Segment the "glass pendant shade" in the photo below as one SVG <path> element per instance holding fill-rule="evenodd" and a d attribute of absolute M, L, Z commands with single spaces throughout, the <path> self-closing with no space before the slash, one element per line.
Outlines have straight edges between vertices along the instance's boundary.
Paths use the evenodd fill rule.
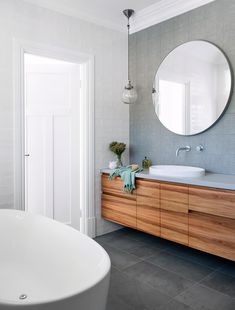
<path fill-rule="evenodd" d="M 123 103 L 128 104 L 133 104 L 136 102 L 137 98 L 137 94 L 136 90 L 132 85 L 130 80 L 129 69 L 129 38 L 130 26 L 129 21 L 130 17 L 134 14 L 134 10 L 130 9 L 127 9 L 123 11 L 124 15 L 127 17 L 128 21 L 127 27 L 128 31 L 128 50 L 128 82 L 124 89 L 122 96 L 122 99 Z"/>
<path fill-rule="evenodd" d="M 128 81 L 128 83 L 125 87 L 122 95 L 122 99 L 123 103 L 128 104 L 134 104 L 136 102 L 138 95 L 137 97 L 137 93 L 135 89 L 131 84 L 131 81 Z"/>

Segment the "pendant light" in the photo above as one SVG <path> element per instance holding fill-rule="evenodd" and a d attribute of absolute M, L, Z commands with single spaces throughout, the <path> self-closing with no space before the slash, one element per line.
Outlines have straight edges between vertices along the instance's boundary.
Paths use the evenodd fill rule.
<path fill-rule="evenodd" d="M 123 12 L 123 14 L 127 17 L 128 23 L 127 22 L 128 36 L 128 82 L 124 89 L 122 96 L 122 99 L 123 103 L 128 104 L 132 104 L 136 102 L 137 98 L 137 93 L 135 89 L 132 85 L 130 80 L 129 71 L 129 40 L 130 26 L 129 22 L 130 18 L 134 13 L 134 10 L 130 9 L 125 9 Z"/>

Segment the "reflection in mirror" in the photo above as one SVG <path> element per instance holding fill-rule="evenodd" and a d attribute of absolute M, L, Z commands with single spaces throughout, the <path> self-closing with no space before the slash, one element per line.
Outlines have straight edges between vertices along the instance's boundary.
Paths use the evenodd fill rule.
<path fill-rule="evenodd" d="M 212 126 L 221 115 L 226 107 L 230 96 L 232 80 L 231 77 L 231 71 L 227 60 L 223 53 L 214 45 L 208 42 L 202 41 L 191 41 L 180 46 L 173 50 L 164 60 L 161 64 L 155 77 L 153 88 L 153 101 L 156 113 L 159 119 L 166 128 L 175 133 L 183 135 L 193 135 L 202 132 Z"/>

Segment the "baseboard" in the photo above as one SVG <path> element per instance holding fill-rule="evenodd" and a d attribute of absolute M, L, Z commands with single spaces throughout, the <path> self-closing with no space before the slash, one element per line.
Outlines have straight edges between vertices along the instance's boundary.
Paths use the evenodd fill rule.
<path fill-rule="evenodd" d="M 94 238 L 96 234 L 96 218 L 94 217 L 90 217 L 92 218 L 88 218 L 87 221 L 87 226 L 86 233 L 89 237 Z"/>
<path fill-rule="evenodd" d="M 114 231 L 118 230 L 122 228 L 122 226 L 109 221 L 107 221 L 101 218 L 97 218 L 96 221 L 96 236 L 100 236 Z"/>

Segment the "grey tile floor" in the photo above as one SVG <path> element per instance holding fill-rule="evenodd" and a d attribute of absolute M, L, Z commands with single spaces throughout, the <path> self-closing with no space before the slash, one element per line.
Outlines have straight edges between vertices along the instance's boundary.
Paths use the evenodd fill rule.
<path fill-rule="evenodd" d="M 111 279 L 107 310 L 190 310 L 194 309 L 213 310 L 235 310 L 235 263 L 221 258 L 188 248 L 172 242 L 130 229 L 126 228 L 95 238 L 95 240 L 103 246 L 110 256 L 112 264 Z"/>

